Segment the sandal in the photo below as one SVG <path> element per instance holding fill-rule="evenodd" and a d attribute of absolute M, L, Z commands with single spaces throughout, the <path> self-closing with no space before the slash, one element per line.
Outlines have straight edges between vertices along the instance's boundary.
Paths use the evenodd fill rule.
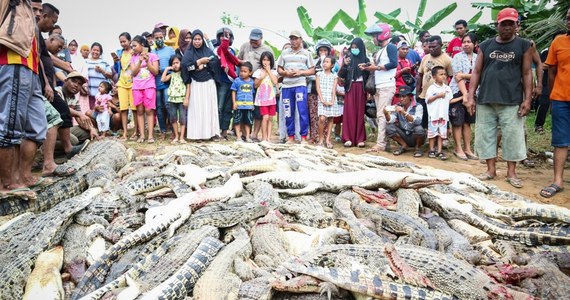
<path fill-rule="evenodd" d="M 400 148 L 392 152 L 394 156 L 395 155 L 398 156 L 408 151 L 408 149 L 403 147 L 400 147 Z"/>
<path fill-rule="evenodd" d="M 430 150 L 428 153 L 428 157 L 431 158 L 435 158 L 437 154 L 437 152 L 433 150 Z"/>
<path fill-rule="evenodd" d="M 437 155 L 438 158 L 443 161 L 447 160 L 447 156 L 446 156 L 445 152 L 439 152 Z"/>
<path fill-rule="evenodd" d="M 187 141 L 184 139 L 180 139 L 178 142 L 178 143 L 183 144 L 187 144 Z"/>
<path fill-rule="evenodd" d="M 151 138 L 147 140 L 148 145 L 149 144 L 151 144 L 155 143 L 155 142 L 154 138 Z"/>
<path fill-rule="evenodd" d="M 362 148 L 366 147 L 365 146 L 365 143 L 363 142 L 361 142 L 357 144 L 357 147 Z"/>
<path fill-rule="evenodd" d="M 418 150 L 415 151 L 413 156 L 417 158 L 422 157 L 424 153 L 422 152 L 424 151 Z"/>
<path fill-rule="evenodd" d="M 172 144 L 176 144 L 179 143 L 178 139 L 173 139 L 173 141 L 172 139 L 170 143 Z"/>
<path fill-rule="evenodd" d="M 456 156 L 459 159 L 465 161 L 467 161 L 469 159 L 466 154 L 461 155 L 458 153 L 454 151 L 453 153 L 455 157 Z"/>
<path fill-rule="evenodd" d="M 37 188 L 41 188 L 44 187 L 51 185 L 54 181 L 54 180 L 47 178 L 43 177 L 39 177 L 37 181 L 33 184 L 29 186 L 27 187 L 31 189 Z"/>
<path fill-rule="evenodd" d="M 522 163 L 525 167 L 530 168 L 534 168 L 535 166 L 535 162 L 529 159 L 525 159 L 521 161 L 523 162 Z"/>
<path fill-rule="evenodd" d="M 554 183 L 553 183 L 548 186 L 542 189 L 539 194 L 543 197 L 546 198 L 550 198 L 557 194 L 559 192 L 563 191 L 564 189 L 558 185 Z"/>
<path fill-rule="evenodd" d="M 475 155 L 470 153 L 466 153 L 466 157 L 471 160 L 479 160 L 479 157 Z"/>
<path fill-rule="evenodd" d="M 507 176 L 506 181 L 512 186 L 516 188 L 521 188 L 523 187 L 522 180 L 520 178 L 514 177 L 508 178 Z"/>
<path fill-rule="evenodd" d="M 333 146 L 330 142 L 326 142 L 326 148 L 331 149 L 333 149 Z"/>
<path fill-rule="evenodd" d="M 374 152 L 379 153 L 385 150 L 381 147 L 377 145 L 374 145 L 374 146 L 366 151 L 367 152 Z"/>
<path fill-rule="evenodd" d="M 352 142 L 351 141 L 347 141 L 344 143 L 344 147 L 351 147 L 352 146 Z"/>
<path fill-rule="evenodd" d="M 76 173 L 78 171 L 74 167 L 62 165 L 58 165 L 53 172 L 45 174 L 42 174 L 42 176 L 47 177 L 67 177 L 72 175 Z"/>
<path fill-rule="evenodd" d="M 140 137 L 137 141 L 137 143 L 144 143 L 145 139 L 141 137 L 141 139 Z"/>
<path fill-rule="evenodd" d="M 485 173 L 480 174 L 477 178 L 482 181 L 487 181 L 495 179 L 495 176 L 493 176 L 485 172 Z"/>

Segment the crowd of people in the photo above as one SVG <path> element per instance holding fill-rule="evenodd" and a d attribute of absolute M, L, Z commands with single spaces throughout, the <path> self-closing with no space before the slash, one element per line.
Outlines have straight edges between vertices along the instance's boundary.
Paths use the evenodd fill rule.
<path fill-rule="evenodd" d="M 248 142 L 272 142 L 273 123 L 277 117 L 279 143 L 310 143 L 331 149 L 336 138 L 346 147 L 366 147 L 365 107 L 373 102 L 377 112 L 372 117 L 377 135 L 367 152 L 391 151 L 396 156 L 413 150 L 413 157 L 423 157 L 427 140 L 427 156 L 444 160 L 448 158 L 444 150 L 451 136 L 454 141 L 453 155 L 462 160 L 485 160 L 488 170 L 478 177 L 483 180 L 495 180 L 499 141 L 502 147 L 502 157 L 508 164 L 507 181 L 516 188 L 524 185 L 516 173 L 516 164 L 526 159 L 524 118 L 529 112 L 533 95 L 551 99 L 553 109 L 554 183 L 539 192 L 543 197 L 551 197 L 563 188 L 562 174 L 570 137 L 566 131 L 570 122 L 566 79 L 568 35 L 558 37 L 542 60 L 532 41 L 518 37 L 519 17 L 516 9 L 506 8 L 499 12 L 496 20 L 498 36 L 480 43 L 462 19 L 455 23 L 457 37 L 450 41 L 446 49 L 440 36 L 420 31 L 417 45 L 410 45 L 403 35 L 394 34 L 388 24 L 373 24 L 365 32 L 374 42 L 373 54 L 368 53 L 363 39 L 359 36 L 339 52 L 324 38 L 311 50 L 298 30 L 292 31 L 278 58 L 263 42 L 263 32 L 259 29 L 251 30 L 248 41 L 237 50 L 233 47 L 234 36 L 231 28 L 221 27 L 212 40 L 201 30 L 180 29 L 163 23 L 156 24 L 153 30 L 133 37 L 126 31 L 117 36 L 120 49 L 112 53 L 113 63 L 109 64 L 103 58 L 102 44 L 81 45 L 74 39 L 68 42 L 63 37 L 63 29 L 56 25 L 60 11 L 49 3 L 10 0 L 2 2 L 0 12 L 15 17 L 3 19 L 0 34 L 0 81 L 1 85 L 0 154 L 11 159 L 0 161 L 1 194 L 30 195 L 32 187 L 49 183 L 49 176 L 69 176 L 77 170 L 56 165 L 53 155 L 58 148 L 69 158 L 85 149 L 91 140 L 121 133 L 117 138 L 145 143 L 170 140 L 172 144 L 234 138 Z M 42 178 L 32 174 L 33 157 L 41 144 L 43 157 Z M 543 130 L 544 117 L 537 118 L 536 131 Z M 546 114 L 549 102 L 543 100 L 538 110 Z M 30 26 L 4 26 L 14 20 Z M 537 81 L 533 85 L 532 64 L 536 65 Z M 474 150 L 472 146 L 472 124 L 476 125 Z M 390 151 L 390 140 L 399 146 Z"/>

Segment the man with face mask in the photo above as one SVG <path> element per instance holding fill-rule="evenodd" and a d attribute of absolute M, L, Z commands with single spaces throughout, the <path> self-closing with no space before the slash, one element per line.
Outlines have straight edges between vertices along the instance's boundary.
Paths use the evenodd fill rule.
<path fill-rule="evenodd" d="M 162 82 L 160 76 L 156 76 L 155 80 L 156 82 L 156 113 L 161 133 L 160 139 L 165 140 L 166 138 L 166 121 L 168 118 L 168 96 L 167 91 L 169 86 L 168 82 Z M 159 57 L 159 74 L 162 74 L 169 65 L 169 61 L 171 56 L 175 55 L 175 51 L 172 47 L 164 45 L 164 35 L 161 28 L 155 28 L 153 32 L 153 37 L 155 48 L 151 51 Z"/>
<path fill-rule="evenodd" d="M 396 45 L 390 43 L 391 35 L 391 30 L 388 24 L 381 23 L 373 25 L 365 31 L 366 34 L 372 36 L 374 44 L 380 48 L 374 55 L 370 65 L 360 65 L 361 70 L 366 70 L 370 72 L 374 72 L 376 89 L 374 97 L 377 111 L 378 135 L 376 145 L 369 149 L 368 152 L 378 152 L 386 150 L 387 145 L 386 136 L 386 119 L 383 111 L 386 106 L 390 105 L 395 93 L 396 83 L 395 78 L 398 62 L 398 51 Z"/>

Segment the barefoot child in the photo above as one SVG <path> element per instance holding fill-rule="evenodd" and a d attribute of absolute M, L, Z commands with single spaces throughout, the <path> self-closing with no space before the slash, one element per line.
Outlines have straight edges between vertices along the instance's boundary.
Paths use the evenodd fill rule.
<path fill-rule="evenodd" d="M 278 82 L 278 74 L 274 67 L 274 58 L 272 52 L 266 51 L 260 55 L 260 64 L 262 67 L 255 71 L 253 75 L 255 79 L 255 87 L 257 91 L 255 99 L 255 105 L 260 107 L 260 113 L 262 117 L 262 123 L 261 127 L 262 133 L 262 141 L 266 141 L 269 142 L 272 129 L 272 120 L 276 113 L 276 89 Z"/>
<path fill-rule="evenodd" d="M 253 115 L 254 103 L 253 98 L 254 82 L 251 77 L 253 67 L 251 63 L 246 61 L 240 67 L 240 76 L 233 81 L 231 88 L 234 113 L 234 126 L 237 140 L 240 141 L 242 135 L 240 125 L 243 125 L 245 133 L 246 142 L 252 142 L 250 137 L 251 127 L 253 123 Z"/>
<path fill-rule="evenodd" d="M 442 151 L 443 140 L 447 138 L 447 125 L 449 118 L 449 105 L 453 95 L 450 87 L 446 85 L 448 76 L 444 68 L 440 66 L 436 66 L 432 68 L 432 76 L 435 81 L 427 90 L 426 96 L 428 115 L 428 137 L 430 150 L 427 155 L 431 158 L 439 157 L 442 160 L 446 160 L 447 156 Z M 437 141 L 437 150 L 436 152 L 435 145 Z"/>
<path fill-rule="evenodd" d="M 178 54 L 171 57 L 169 63 L 169 67 L 165 68 L 161 78 L 161 82 L 171 82 L 167 91 L 169 97 L 168 113 L 173 132 L 174 137 L 170 143 L 186 143 L 185 138 L 186 121 L 187 111 L 183 104 L 186 93 L 186 86 L 182 79 L 180 69 L 182 59 L 181 55 Z M 180 133 L 178 132 L 180 127 Z"/>
<path fill-rule="evenodd" d="M 338 83 L 338 79 L 336 74 L 331 71 L 335 64 L 335 58 L 332 56 L 326 56 L 322 62 L 322 71 L 318 72 L 316 76 L 316 86 L 318 98 L 318 113 L 319 117 L 318 134 L 318 145 L 323 147 L 323 138 L 325 138 L 326 147 L 330 149 L 333 148 L 330 138 L 333 122 L 333 118 L 341 115 L 340 107 L 337 102 L 336 87 Z M 328 124 L 328 128 L 326 137 L 323 136 L 324 128 L 325 124 Z"/>

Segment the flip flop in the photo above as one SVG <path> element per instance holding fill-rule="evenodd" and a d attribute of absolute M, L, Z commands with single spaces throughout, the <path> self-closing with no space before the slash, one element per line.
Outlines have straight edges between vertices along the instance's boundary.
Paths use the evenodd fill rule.
<path fill-rule="evenodd" d="M 458 153 L 454 151 L 453 153 L 455 157 L 456 156 L 459 159 L 465 161 L 469 160 L 467 159 L 469 158 L 465 155 L 461 155 Z"/>
<path fill-rule="evenodd" d="M 417 150 L 415 151 L 413 156 L 417 158 L 420 157 L 424 156 L 423 155 L 423 151 L 419 150 Z"/>
<path fill-rule="evenodd" d="M 24 199 L 30 199 L 34 200 L 37 198 L 37 194 L 29 188 L 27 187 L 23 187 L 21 188 L 15 188 L 8 191 L 2 192 L 1 191 L 0 195 L 7 197 L 16 197 Z"/>
<path fill-rule="evenodd" d="M 398 156 L 408 151 L 408 149 L 403 147 L 400 147 L 400 148 L 394 151 L 393 150 L 393 155 Z"/>
<path fill-rule="evenodd" d="M 495 179 L 495 176 L 493 176 L 485 172 L 485 173 L 480 174 L 477 178 L 482 181 L 487 181 Z"/>
<path fill-rule="evenodd" d="M 509 178 L 507 176 L 506 181 L 512 186 L 516 188 L 522 188 L 523 186 L 522 180 L 519 178 L 515 177 Z"/>
<path fill-rule="evenodd" d="M 156 142 L 155 141 L 152 137 L 151 139 L 148 139 L 147 142 L 148 144 L 152 144 Z"/>
<path fill-rule="evenodd" d="M 371 152 L 380 153 L 386 149 L 383 149 L 379 146 L 378 145 L 374 145 L 374 146 L 367 150 L 365 151 L 367 152 Z"/>
<path fill-rule="evenodd" d="M 562 191 L 565 189 L 554 183 L 553 183 L 548 186 L 542 189 L 539 194 L 543 197 L 546 198 L 550 198 L 557 194 L 557 193 Z"/>
<path fill-rule="evenodd" d="M 475 155 L 468 153 L 466 153 L 466 157 L 471 160 L 479 160 L 479 157 Z"/>
<path fill-rule="evenodd" d="M 326 148 L 331 149 L 333 149 L 333 146 L 330 142 L 326 142 Z"/>
<path fill-rule="evenodd" d="M 28 187 L 29 189 L 39 188 L 51 185 L 54 181 L 45 177 L 39 177 L 37 181 L 33 184 Z"/>

